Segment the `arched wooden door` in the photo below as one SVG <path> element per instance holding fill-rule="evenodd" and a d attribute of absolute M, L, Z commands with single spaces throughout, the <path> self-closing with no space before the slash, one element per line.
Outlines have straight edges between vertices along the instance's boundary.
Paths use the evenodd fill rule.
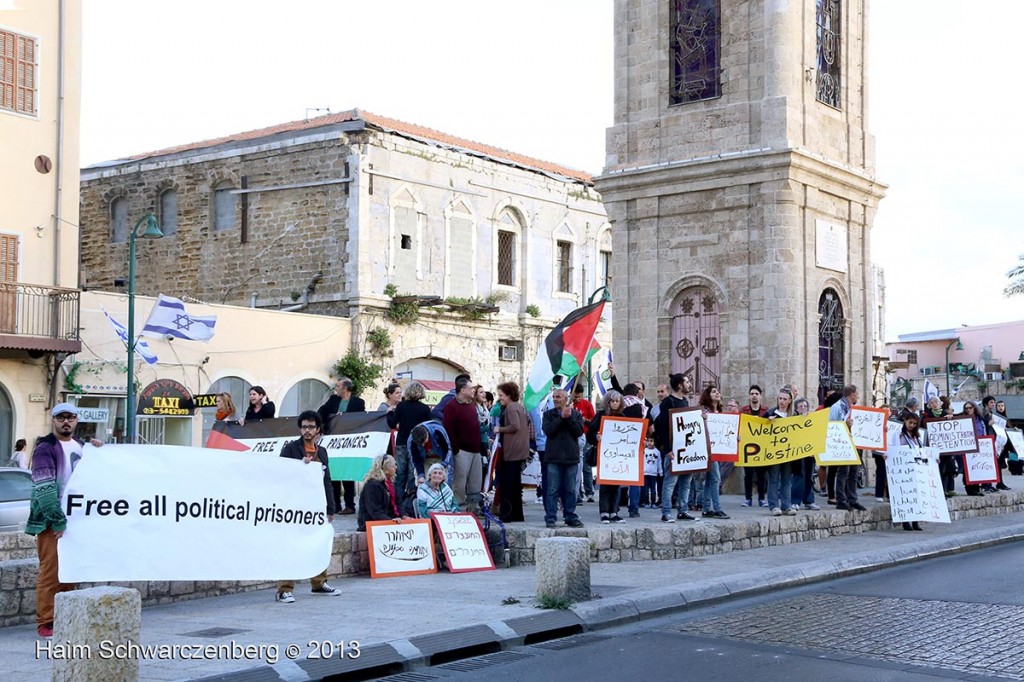
<path fill-rule="evenodd" d="M 672 373 L 682 373 L 690 378 L 697 392 L 710 384 L 720 385 L 721 361 L 719 310 L 718 301 L 708 287 L 696 286 L 685 289 L 677 298 L 673 305 L 671 368 Z"/>

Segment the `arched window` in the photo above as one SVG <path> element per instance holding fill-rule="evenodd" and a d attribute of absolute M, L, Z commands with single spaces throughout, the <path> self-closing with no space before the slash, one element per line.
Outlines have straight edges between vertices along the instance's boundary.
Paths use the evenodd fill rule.
<path fill-rule="evenodd" d="M 519 254 L 522 243 L 523 229 L 523 221 L 515 209 L 508 207 L 502 209 L 496 221 L 495 247 L 493 264 L 494 272 L 493 285 L 518 289 L 520 285 L 521 267 Z"/>
<path fill-rule="evenodd" d="M 236 411 L 234 419 L 242 418 L 247 410 L 249 390 L 252 384 L 241 378 L 233 376 L 227 376 L 219 379 L 212 383 L 206 393 L 219 393 L 226 392 L 230 394 L 235 405 Z M 216 409 L 203 409 L 201 413 L 203 418 L 203 446 L 206 443 L 208 436 L 216 417 Z"/>
<path fill-rule="evenodd" d="M 697 393 L 710 384 L 720 385 L 721 361 L 719 310 L 718 302 L 710 288 L 703 286 L 694 286 L 686 289 L 679 295 L 673 305 L 671 369 L 672 373 L 682 373 L 690 378 Z"/>
<path fill-rule="evenodd" d="M 127 241 L 128 237 L 128 204 L 127 199 L 120 197 L 111 201 L 110 206 L 110 243 L 123 243 Z"/>
<path fill-rule="evenodd" d="M 234 188 L 230 182 L 225 181 L 217 184 L 214 188 L 213 199 L 213 228 L 215 232 L 225 231 L 235 229 L 236 215 L 236 195 L 231 192 Z"/>
<path fill-rule="evenodd" d="M 0 461 L 4 466 L 10 460 L 13 450 L 14 437 L 13 433 L 14 423 L 14 416 L 12 403 L 8 396 L 6 391 L 2 384 L 0 384 Z"/>
<path fill-rule="evenodd" d="M 158 209 L 159 209 L 158 221 L 159 227 L 165 237 L 176 235 L 178 224 L 178 203 L 177 194 L 174 189 L 167 189 L 159 195 Z"/>
<path fill-rule="evenodd" d="M 315 379 L 302 379 L 289 389 L 278 407 L 277 416 L 282 417 L 298 416 L 302 412 L 306 410 L 315 410 L 325 402 L 332 389 L 329 385 L 322 381 Z"/>
<path fill-rule="evenodd" d="M 818 310 L 820 318 L 819 325 L 819 384 L 818 395 L 819 401 L 823 400 L 828 390 L 841 390 L 845 384 L 844 365 L 844 344 L 845 324 L 842 305 L 838 295 L 833 289 L 825 289 L 819 300 Z"/>

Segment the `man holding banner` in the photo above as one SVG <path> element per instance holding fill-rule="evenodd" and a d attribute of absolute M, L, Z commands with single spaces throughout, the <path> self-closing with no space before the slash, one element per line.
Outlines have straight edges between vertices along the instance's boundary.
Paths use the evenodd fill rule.
<path fill-rule="evenodd" d="M 857 480 L 859 465 L 837 466 L 835 487 L 836 491 L 836 509 L 843 510 L 851 509 L 865 511 L 865 507 L 858 502 Z M 836 422 L 845 422 L 848 428 L 852 423 L 851 407 L 858 403 L 858 388 L 854 385 L 846 385 L 842 390 L 842 398 L 830 408 L 829 421 Z"/>
<path fill-rule="evenodd" d="M 308 410 L 301 413 L 297 420 L 300 433 L 300 438 L 285 445 L 280 456 L 284 458 L 300 460 L 305 464 L 316 463 L 322 466 L 327 517 L 328 523 L 332 523 L 335 509 L 335 500 L 330 479 L 328 454 L 325 448 L 316 443 L 322 428 L 322 421 L 319 414 L 314 411 Z M 320 574 L 310 579 L 312 593 L 330 596 L 340 596 L 340 590 L 331 586 L 326 581 L 327 567 Z M 275 600 L 281 603 L 292 603 L 296 600 L 293 595 L 295 580 L 284 580 L 279 583 Z"/>

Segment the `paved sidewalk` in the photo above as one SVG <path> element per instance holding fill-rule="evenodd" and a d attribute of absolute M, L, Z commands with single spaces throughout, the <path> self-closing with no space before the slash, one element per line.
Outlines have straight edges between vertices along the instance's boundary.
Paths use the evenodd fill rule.
<path fill-rule="evenodd" d="M 338 661 L 306 662 L 307 654 L 321 642 L 359 641 L 363 660 L 346 663 L 364 665 L 382 652 L 414 661 L 436 651 L 467 646 L 485 635 L 511 644 L 521 638 L 523 622 L 578 623 L 589 629 L 728 598 L 889 566 L 900 562 L 1002 542 L 1024 539 L 1023 512 L 962 520 L 949 525 L 927 524 L 922 534 L 893 530 L 851 534 L 819 540 L 687 559 L 591 565 L 594 599 L 567 612 L 537 611 L 533 601 L 535 572 L 532 566 L 456 575 L 448 573 L 374 580 L 364 576 L 334 581 L 344 591 L 341 597 L 317 596 L 300 584 L 294 604 L 275 604 L 272 589 L 143 609 L 142 645 L 277 645 L 280 661 L 272 667 L 257 660 L 142 660 L 142 680 L 186 680 L 250 669 L 249 679 L 307 680 L 340 669 Z M 36 656 L 37 640 L 33 626 L 0 629 L 0 665 L 4 680 L 44 680 L 49 678 L 50 661 Z M 297 663 L 286 660 L 286 646 L 295 645 L 301 653 Z M 196 633 L 215 627 L 235 631 L 212 637 Z M 420 636 L 446 630 L 450 632 L 429 639 Z"/>

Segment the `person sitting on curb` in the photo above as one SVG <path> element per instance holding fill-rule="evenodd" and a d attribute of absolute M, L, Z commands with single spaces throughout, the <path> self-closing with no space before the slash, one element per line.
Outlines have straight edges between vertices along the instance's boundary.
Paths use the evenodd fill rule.
<path fill-rule="evenodd" d="M 316 440 L 322 428 L 322 421 L 318 413 L 308 409 L 299 415 L 297 422 L 300 432 L 300 438 L 286 444 L 282 450 L 280 457 L 301 461 L 305 464 L 317 463 L 322 469 L 328 524 L 333 522 L 335 503 L 330 477 L 328 455 L 326 449 L 318 444 Z M 312 594 L 332 596 L 340 596 L 341 591 L 326 583 L 327 571 L 326 567 L 320 574 L 310 579 Z M 275 601 L 282 603 L 293 603 L 295 599 L 293 594 L 295 587 L 295 580 L 283 580 L 278 585 Z"/>
<path fill-rule="evenodd" d="M 360 496 L 357 520 L 357 530 L 365 532 L 367 521 L 385 521 L 390 520 L 400 524 L 403 518 L 397 507 L 397 500 L 394 482 L 397 471 L 397 465 L 395 459 L 389 455 L 384 455 L 375 459 L 364 480 L 364 484 Z"/>
<path fill-rule="evenodd" d="M 444 466 L 438 463 L 431 465 L 427 472 L 426 480 L 417 487 L 417 510 L 420 518 L 429 518 L 430 512 L 457 513 L 461 511 L 459 506 L 454 497 L 454 492 L 446 482 L 448 475 Z"/>

